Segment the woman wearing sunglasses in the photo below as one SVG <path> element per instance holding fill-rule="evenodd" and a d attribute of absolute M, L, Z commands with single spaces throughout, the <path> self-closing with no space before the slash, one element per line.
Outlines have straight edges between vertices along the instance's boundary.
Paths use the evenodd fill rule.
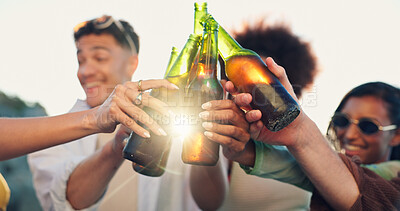
<path fill-rule="evenodd" d="M 400 134 L 399 130 L 400 120 L 400 93 L 399 89 L 387 84 L 380 82 L 371 82 L 359 86 L 350 91 L 341 101 L 332 118 L 327 133 L 328 138 L 333 141 L 338 149 L 349 157 L 357 156 L 362 164 L 377 164 L 365 166 L 373 170 L 381 176 L 387 179 L 395 178 L 400 170 L 400 161 L 397 160 L 388 162 L 394 147 L 400 144 Z"/>

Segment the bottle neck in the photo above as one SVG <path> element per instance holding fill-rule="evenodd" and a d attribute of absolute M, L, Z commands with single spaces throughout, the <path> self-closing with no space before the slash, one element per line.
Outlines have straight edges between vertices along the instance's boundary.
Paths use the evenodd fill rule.
<path fill-rule="evenodd" d="M 207 14 L 207 3 L 205 2 L 201 3 L 195 2 L 194 4 L 195 8 L 194 15 L 194 34 L 197 35 L 202 35 L 203 31 L 203 26 L 201 23 L 202 18 L 206 16 Z"/>
<path fill-rule="evenodd" d="M 234 55 L 241 50 L 243 50 L 243 47 L 238 43 L 237 43 L 235 39 L 233 39 L 223 27 L 219 26 L 218 33 L 218 49 L 223 60 L 225 61 L 230 57 Z"/>
<path fill-rule="evenodd" d="M 169 60 L 167 66 L 163 79 L 167 78 L 168 75 L 170 70 L 177 58 L 179 53 L 178 54 L 178 49 L 176 47 L 172 47 L 172 48 Z"/>
<path fill-rule="evenodd" d="M 212 78 L 216 78 L 216 74 L 218 57 L 218 25 L 219 24 L 215 23 L 216 25 L 209 24 L 209 26 L 205 27 L 203 38 L 203 42 L 202 45 L 198 70 L 197 72 L 198 78 L 205 78 L 203 79 Z"/>
<path fill-rule="evenodd" d="M 197 52 L 199 45 L 199 41 L 200 37 L 195 35 L 191 34 L 188 40 L 180 53 L 176 59 L 176 60 L 172 66 L 166 78 L 175 77 L 179 76 L 183 74 L 184 74 L 190 70 L 192 64 Z"/>

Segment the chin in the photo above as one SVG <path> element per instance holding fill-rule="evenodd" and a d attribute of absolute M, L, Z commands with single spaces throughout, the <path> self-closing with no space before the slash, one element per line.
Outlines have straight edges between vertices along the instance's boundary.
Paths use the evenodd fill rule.
<path fill-rule="evenodd" d="M 101 105 L 104 101 L 99 99 L 92 99 L 88 98 L 86 101 L 87 103 L 91 108 Z"/>

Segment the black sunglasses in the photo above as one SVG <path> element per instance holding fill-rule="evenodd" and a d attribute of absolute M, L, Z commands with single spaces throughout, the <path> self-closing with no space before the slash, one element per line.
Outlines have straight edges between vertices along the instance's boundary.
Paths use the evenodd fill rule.
<path fill-rule="evenodd" d="M 123 34 L 126 40 L 127 41 L 132 52 L 133 53 L 137 53 L 135 44 L 134 43 L 132 39 L 126 31 L 120 21 L 116 20 L 110 16 L 105 15 L 103 16 L 89 21 L 85 21 L 78 24 L 74 27 L 74 32 L 76 32 L 80 29 L 85 26 L 89 23 L 93 23 L 93 24 L 96 29 L 105 29 L 109 27 L 114 23 L 122 34 Z"/>
<path fill-rule="evenodd" d="M 360 130 L 360 131 L 366 135 L 371 135 L 378 132 L 379 131 L 388 131 L 396 129 L 398 127 L 395 125 L 381 126 L 380 124 L 373 119 L 369 118 L 361 118 L 357 120 L 349 118 L 346 114 L 341 113 L 337 113 L 332 117 L 331 121 L 333 124 L 333 126 L 339 128 L 344 129 L 346 128 L 352 123 L 356 124 Z"/>

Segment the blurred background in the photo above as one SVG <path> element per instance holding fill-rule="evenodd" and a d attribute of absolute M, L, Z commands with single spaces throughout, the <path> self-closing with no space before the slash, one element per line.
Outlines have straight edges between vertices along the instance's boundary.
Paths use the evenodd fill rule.
<path fill-rule="evenodd" d="M 155 1 L 129 0 L 77 0 L 61 1 L 39 0 L 32 1 L 24 0 L 0 0 L 0 90 L 4 93 L 0 99 L 1 116 L 27 116 L 56 115 L 68 112 L 78 97 L 84 100 L 84 93 L 76 76 L 77 68 L 76 51 L 73 39 L 73 27 L 80 22 L 106 14 L 129 21 L 139 35 L 141 44 L 138 69 L 134 75 L 133 80 L 156 78 L 162 78 L 172 46 L 182 48 L 193 28 L 193 1 L 183 0 Z M 341 0 L 331 1 L 305 0 L 300 1 L 288 0 L 273 1 L 263 0 L 252 0 L 248 1 L 236 0 L 224 1 L 208 0 L 208 10 L 228 32 L 239 31 L 245 22 L 255 22 L 263 18 L 268 23 L 283 22 L 289 25 L 294 33 L 310 43 L 318 58 L 321 71 L 317 77 L 313 88 L 304 94 L 301 102 L 304 110 L 317 124 L 321 131 L 325 132 L 330 118 L 340 100 L 351 88 L 368 81 L 383 81 L 400 87 L 400 26 L 400 0 L 359 0 L 349 1 Z M 0 162 L 0 171 L 9 183 L 12 193 L 9 210 L 40 210 L 35 197 L 25 156 L 10 161 Z M 29 202 L 29 209 L 24 205 Z"/>

